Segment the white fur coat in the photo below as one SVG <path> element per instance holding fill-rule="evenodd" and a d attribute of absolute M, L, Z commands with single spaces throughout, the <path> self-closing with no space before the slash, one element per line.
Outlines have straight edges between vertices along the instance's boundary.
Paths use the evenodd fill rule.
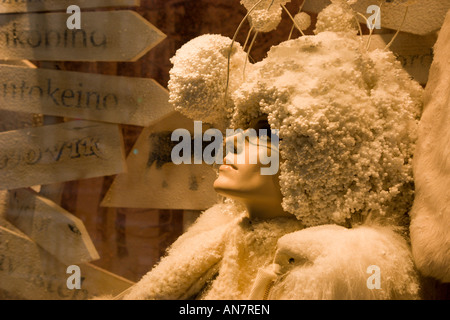
<path fill-rule="evenodd" d="M 363 226 L 353 229 L 349 229 L 335 225 L 326 225 L 302 229 L 300 222 L 295 219 L 279 218 L 268 221 L 252 221 L 236 212 L 230 204 L 219 204 L 204 212 L 188 231 L 173 244 L 164 258 L 134 286 L 125 294 L 124 299 L 312 299 L 413 299 L 418 297 L 419 287 L 409 248 L 405 240 L 388 228 Z M 367 271 L 370 266 L 378 266 L 379 276 L 379 289 L 367 284 L 371 281 L 372 273 Z"/>
<path fill-rule="evenodd" d="M 415 262 L 419 270 L 423 275 L 433 277 L 443 282 L 450 282 L 450 11 L 449 11 L 434 49 L 435 54 L 424 96 L 424 111 L 420 122 L 417 148 L 414 158 L 414 171 L 416 191 L 414 204 L 411 213 L 411 242 Z"/>

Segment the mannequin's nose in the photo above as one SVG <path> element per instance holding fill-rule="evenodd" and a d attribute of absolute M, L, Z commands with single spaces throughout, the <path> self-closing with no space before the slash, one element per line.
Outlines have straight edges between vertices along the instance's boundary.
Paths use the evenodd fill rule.
<path fill-rule="evenodd" d="M 228 164 L 235 164 L 244 163 L 246 159 L 243 159 L 243 152 L 245 144 L 245 135 L 243 131 L 238 131 L 236 134 L 225 137 L 223 145 L 224 148 L 223 153 L 224 157 L 223 159 L 223 163 Z"/>

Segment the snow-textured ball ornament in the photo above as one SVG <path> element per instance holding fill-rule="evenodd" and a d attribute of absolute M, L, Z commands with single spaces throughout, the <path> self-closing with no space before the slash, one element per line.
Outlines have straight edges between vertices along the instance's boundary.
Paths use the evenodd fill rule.
<path fill-rule="evenodd" d="M 326 31 L 343 32 L 352 32 L 356 34 L 358 31 L 358 23 L 355 18 L 354 13 L 352 9 L 348 3 L 344 0 L 333 0 L 331 5 L 328 6 L 319 13 L 317 19 L 316 28 L 314 31 L 315 34 Z"/>
<path fill-rule="evenodd" d="M 249 16 L 250 26 L 257 32 L 261 32 L 266 33 L 275 30 L 281 21 L 281 12 L 283 8 L 279 7 L 275 10 L 265 10 L 267 9 L 257 10 L 253 11 Z"/>
<path fill-rule="evenodd" d="M 307 13 L 303 12 L 299 12 L 296 16 L 295 14 L 294 20 L 296 24 L 297 27 L 301 29 L 299 30 L 305 30 L 309 28 L 311 24 L 311 18 Z"/>
<path fill-rule="evenodd" d="M 282 15 L 282 10 L 281 5 L 285 5 L 287 3 L 291 0 L 241 0 L 241 4 L 250 12 L 249 16 L 249 20 L 251 25 L 256 32 L 269 32 L 275 30 L 278 26 L 281 21 Z"/>
<path fill-rule="evenodd" d="M 169 100 L 180 113 L 192 119 L 205 122 L 221 128 L 227 125 L 234 106 L 230 96 L 225 100 L 227 84 L 228 60 L 232 42 L 230 38 L 219 35 L 206 34 L 191 40 L 180 48 L 171 60 L 173 67 L 170 71 L 170 79 L 168 85 L 169 93 Z M 246 55 L 241 46 L 235 42 L 232 48 L 230 57 L 228 91 L 235 91 L 243 81 L 243 71 Z"/>

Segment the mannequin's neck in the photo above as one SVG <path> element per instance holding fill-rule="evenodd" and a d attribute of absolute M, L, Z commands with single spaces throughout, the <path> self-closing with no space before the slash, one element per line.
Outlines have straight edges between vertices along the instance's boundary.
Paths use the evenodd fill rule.
<path fill-rule="evenodd" d="M 281 201 L 278 203 L 257 201 L 245 201 L 244 204 L 246 206 L 250 219 L 258 219 L 262 220 L 275 218 L 280 217 L 293 217 L 292 214 L 288 213 L 284 211 L 281 205 Z"/>

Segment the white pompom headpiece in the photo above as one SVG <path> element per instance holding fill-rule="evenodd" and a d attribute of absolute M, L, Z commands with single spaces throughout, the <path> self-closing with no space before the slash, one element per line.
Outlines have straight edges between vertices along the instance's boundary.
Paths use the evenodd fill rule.
<path fill-rule="evenodd" d="M 224 119 L 231 120 L 231 127 L 245 129 L 253 118 L 266 114 L 272 128 L 279 129 L 281 158 L 280 181 L 284 209 L 293 214 L 307 226 L 334 223 L 344 225 L 359 219 L 384 217 L 393 224 L 405 217 L 412 203 L 414 190 L 411 164 L 422 103 L 422 87 L 410 78 L 390 50 L 368 51 L 357 33 L 357 26 L 351 9 L 344 0 L 335 0 L 319 14 L 314 36 L 305 36 L 273 46 L 264 60 L 247 66 L 244 79 L 243 72 L 247 57 L 240 45 L 234 45 L 228 65 L 226 54 L 233 41 L 225 37 L 206 35 L 193 40 L 178 51 L 172 61 L 174 65 L 169 86 L 171 100 L 182 113 L 196 120 L 204 120 L 220 127 Z M 277 0 L 271 5 L 279 7 L 288 1 Z M 247 7 L 258 1 L 245 1 Z"/>

